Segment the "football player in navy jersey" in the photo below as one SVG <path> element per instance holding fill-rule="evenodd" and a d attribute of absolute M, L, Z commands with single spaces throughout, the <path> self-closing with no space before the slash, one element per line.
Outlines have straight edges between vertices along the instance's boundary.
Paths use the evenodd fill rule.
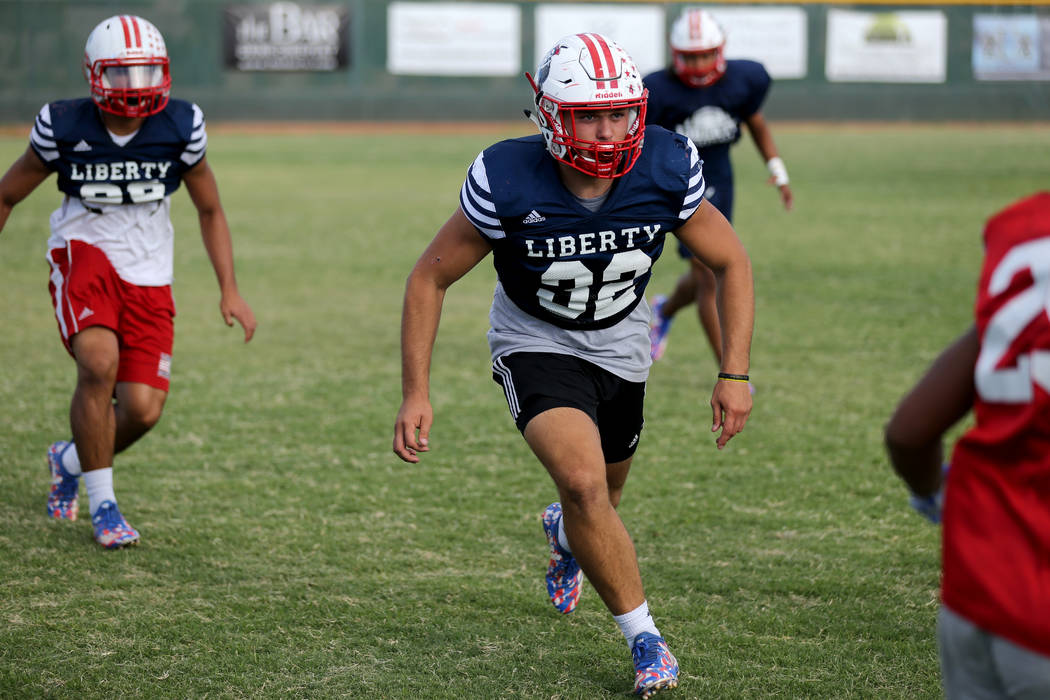
<path fill-rule="evenodd" d="M 0 231 L 14 207 L 55 171 L 64 200 L 52 215 L 47 257 L 50 267 L 50 290 L 61 337 L 78 370 L 70 410 L 72 441 L 55 441 L 47 451 L 51 482 L 46 513 L 56 519 L 76 520 L 80 477 L 84 478 L 96 542 L 110 549 L 136 544 L 140 537 L 119 511 L 113 487 L 112 458 L 148 432 L 159 420 L 168 393 L 172 359 L 174 305 L 171 289 L 173 261 L 173 229 L 169 215 L 171 194 L 184 182 L 198 213 L 202 237 L 221 290 L 220 311 L 227 325 L 239 321 L 248 342 L 257 327 L 252 310 L 240 295 L 235 278 L 231 237 L 213 173 L 205 158 L 206 135 L 203 114 L 196 105 L 169 97 L 171 83 L 166 45 L 156 26 L 138 16 L 122 15 L 103 20 L 90 34 L 86 44 L 84 70 L 92 97 L 54 102 L 41 108 L 32 130 L 29 147 L 0 180 Z"/>
<path fill-rule="evenodd" d="M 393 450 L 401 459 L 415 464 L 428 449 L 433 418 L 429 394 L 429 367 L 446 289 L 491 253 L 498 278 L 490 314 L 489 340 L 495 381 L 501 385 L 517 428 L 554 481 L 560 499 L 544 510 L 543 524 L 550 552 L 546 581 L 552 604 L 562 613 L 572 613 L 578 603 L 585 573 L 627 639 L 636 669 L 634 691 L 644 697 L 678 684 L 678 665 L 650 615 L 633 544 L 616 511 L 641 434 L 645 383 L 651 363 L 648 334 L 650 311 L 643 295 L 653 265 L 671 232 L 716 273 L 722 307 L 723 363 L 711 397 L 712 427 L 719 450 L 744 427 L 752 406 L 747 384 L 754 309 L 750 260 L 730 224 L 703 196 L 705 183 L 695 146 L 683 136 L 645 125 L 646 92 L 634 63 L 616 43 L 596 33 L 563 37 L 545 56 L 532 83 L 536 110 L 528 115 L 540 129 L 539 135 L 503 141 L 485 149 L 468 169 L 458 207 L 417 262 L 407 281 L 402 320 L 402 403 L 396 419 Z"/>
<path fill-rule="evenodd" d="M 761 156 L 767 164 L 771 183 L 777 186 L 785 209 L 791 210 L 793 198 L 785 165 L 779 155 L 770 130 L 760 110 L 772 81 L 762 64 L 749 60 L 726 60 L 724 56 L 725 34 L 708 11 L 694 8 L 685 10 L 672 26 L 670 37 L 673 65 L 643 78 L 649 93 L 649 107 L 646 121 L 687 136 L 697 147 L 702 161 L 707 189 L 705 196 L 727 219 L 732 220 L 734 197 L 730 148 L 741 136 L 740 123 L 746 125 Z M 664 353 L 673 317 L 681 309 L 696 301 L 700 321 L 717 360 L 721 359 L 721 334 L 715 297 L 715 278 L 711 270 L 694 257 L 684 245 L 678 245 L 679 256 L 689 260 L 690 269 L 681 276 L 670 296 L 657 295 L 653 301 L 654 316 L 650 332 L 653 360 L 659 359 Z"/>

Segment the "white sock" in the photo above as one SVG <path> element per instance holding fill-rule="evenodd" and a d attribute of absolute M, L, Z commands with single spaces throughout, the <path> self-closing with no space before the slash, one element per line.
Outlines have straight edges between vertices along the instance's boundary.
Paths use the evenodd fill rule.
<path fill-rule="evenodd" d="M 648 632 L 659 636 L 659 632 L 649 610 L 647 602 L 643 602 L 638 608 L 621 615 L 613 616 L 615 620 L 626 639 L 629 647 L 633 644 L 634 639 L 639 633 Z"/>
<path fill-rule="evenodd" d="M 100 505 L 107 500 L 116 502 L 113 486 L 113 469 L 110 467 L 83 472 L 84 483 L 88 494 L 90 514 L 94 516 Z"/>
<path fill-rule="evenodd" d="M 571 547 L 570 547 L 565 533 L 564 522 L 564 514 L 559 519 L 556 525 L 557 529 L 557 540 L 559 545 L 567 552 L 572 553 Z"/>
<path fill-rule="evenodd" d="M 73 476 L 77 476 L 81 474 L 82 470 L 77 450 L 74 443 L 70 442 L 64 450 L 60 454 L 60 462 L 67 473 Z"/>

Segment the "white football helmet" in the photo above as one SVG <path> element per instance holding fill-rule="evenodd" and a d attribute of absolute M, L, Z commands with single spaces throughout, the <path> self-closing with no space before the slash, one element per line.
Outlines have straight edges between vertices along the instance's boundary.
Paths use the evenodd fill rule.
<path fill-rule="evenodd" d="M 124 117 L 145 117 L 161 111 L 168 103 L 171 84 L 169 61 L 164 40 L 158 29 L 150 22 L 140 17 L 129 15 L 119 15 L 108 18 L 96 26 L 87 39 L 85 50 L 84 73 L 90 85 L 92 97 L 102 110 Z"/>
<path fill-rule="evenodd" d="M 589 175 L 601 178 L 616 178 L 628 173 L 640 154 L 643 141 L 647 92 L 633 60 L 618 44 L 600 34 L 583 33 L 562 37 L 540 62 L 535 81 L 529 73 L 525 73 L 535 93 L 536 115 L 526 111 L 526 115 L 538 126 L 550 153 L 555 159 Z M 626 110 L 628 126 L 626 139 L 611 142 L 593 141 L 576 138 L 576 119 L 579 112 L 608 110 Z"/>
<path fill-rule="evenodd" d="M 714 18 L 708 11 L 696 8 L 692 8 L 684 11 L 673 24 L 670 35 L 670 42 L 672 53 L 672 70 L 685 83 L 693 87 L 703 87 L 713 84 L 724 75 L 726 68 L 726 61 L 724 56 L 725 34 Z M 717 49 L 717 60 L 711 68 L 700 70 L 686 64 L 685 55 L 709 52 Z"/>

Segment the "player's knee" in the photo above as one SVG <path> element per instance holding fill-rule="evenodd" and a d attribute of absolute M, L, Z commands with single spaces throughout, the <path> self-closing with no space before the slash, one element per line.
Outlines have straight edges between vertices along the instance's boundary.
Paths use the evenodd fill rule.
<path fill-rule="evenodd" d="M 143 431 L 149 430 L 159 421 L 163 411 L 164 398 L 151 395 L 135 397 L 125 402 L 125 405 L 121 407 L 129 424 Z"/>
<path fill-rule="evenodd" d="M 158 423 L 162 414 L 162 407 L 155 405 L 141 408 L 136 418 L 140 426 L 145 429 L 150 429 Z"/>
<path fill-rule="evenodd" d="M 158 402 L 152 402 L 138 408 L 136 419 L 140 426 L 146 429 L 150 429 L 159 422 L 163 411 L 163 404 Z"/>
<path fill-rule="evenodd" d="M 78 370 L 78 383 L 83 385 L 102 384 L 110 386 L 115 382 L 119 365 L 119 348 L 114 334 L 106 328 L 92 327 L 79 333 L 72 338 L 71 345 Z"/>
<path fill-rule="evenodd" d="M 600 508 L 607 508 L 610 504 L 610 492 L 604 480 L 575 479 L 560 487 L 563 509 L 584 513 Z"/>
<path fill-rule="evenodd" d="M 118 354 L 101 351 L 87 350 L 76 354 L 78 384 L 84 386 L 96 386 L 103 385 L 110 388 L 115 384 L 119 365 L 119 358 Z"/>

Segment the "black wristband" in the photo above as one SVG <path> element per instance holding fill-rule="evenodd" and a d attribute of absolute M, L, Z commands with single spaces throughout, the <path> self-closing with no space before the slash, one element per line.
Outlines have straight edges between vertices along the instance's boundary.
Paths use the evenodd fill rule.
<path fill-rule="evenodd" d="M 733 374 L 729 373 L 719 372 L 718 377 L 719 380 L 735 381 L 740 382 L 749 382 L 749 375 L 743 374 Z"/>

